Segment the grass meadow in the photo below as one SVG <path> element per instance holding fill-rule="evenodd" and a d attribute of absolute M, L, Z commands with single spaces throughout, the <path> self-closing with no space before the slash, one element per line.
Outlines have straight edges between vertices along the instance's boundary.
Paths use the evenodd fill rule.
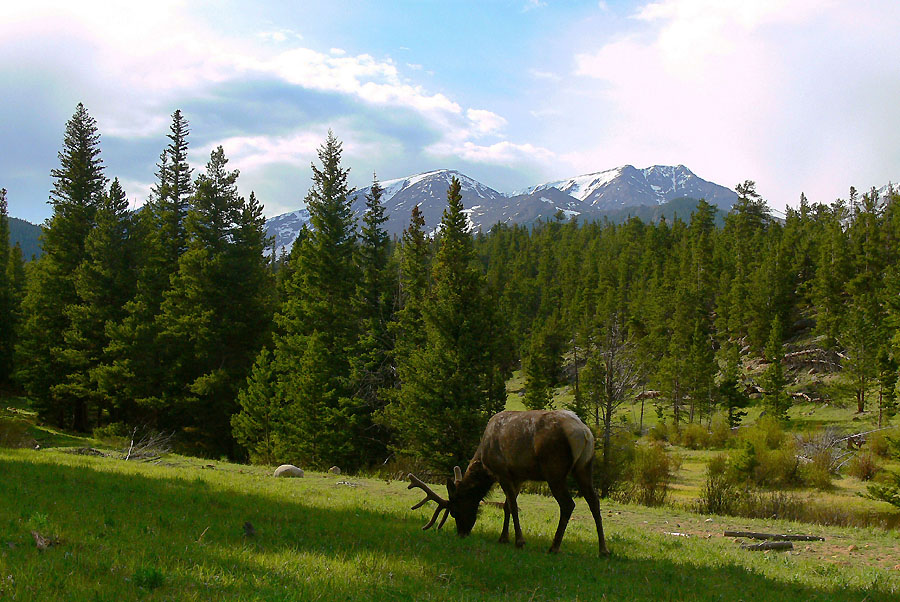
<path fill-rule="evenodd" d="M 900 541 L 894 531 L 811 526 L 784 522 L 708 517 L 670 508 L 655 509 L 602 502 L 611 558 L 598 558 L 596 537 L 586 505 L 580 499 L 559 555 L 546 554 L 557 521 L 557 506 L 551 498 L 523 494 L 519 501 L 527 545 L 523 550 L 496 543 L 503 511 L 486 505 L 471 537 L 460 540 L 452 529 L 421 531 L 431 511 L 409 509 L 421 496 L 403 482 L 309 473 L 303 479 L 274 479 L 267 468 L 168 456 L 158 465 L 66 453 L 62 448 L 46 449 L 0 449 L 0 600 L 663 600 L 900 600 Z M 792 553 L 748 552 L 722 533 L 726 529 L 808 533 L 825 536 L 825 542 L 798 543 Z M 32 530 L 57 543 L 42 551 L 36 547 Z"/>

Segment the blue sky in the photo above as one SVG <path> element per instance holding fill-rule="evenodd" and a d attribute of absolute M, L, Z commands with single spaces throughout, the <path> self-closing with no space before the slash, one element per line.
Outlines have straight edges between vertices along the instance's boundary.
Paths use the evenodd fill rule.
<path fill-rule="evenodd" d="M 353 185 L 366 186 L 375 172 L 384 180 L 440 168 L 455 168 L 501 191 L 624 165 L 685 164 L 701 177 L 729 186 L 750 178 L 774 208 L 796 203 L 802 190 L 813 201 L 832 202 L 853 185 L 862 190 L 900 179 L 900 35 L 900 4 L 894 0 L 845 1 L 833 0 L 664 0 L 645 2 L 523 0 L 352 2 L 100 2 L 33 2 L 0 7 L 0 186 L 7 188 L 11 215 L 39 222 L 51 214 L 46 202 L 66 120 L 82 101 L 98 122 L 108 177 L 118 176 L 136 206 L 146 200 L 173 110 L 181 108 L 192 126 L 190 159 L 197 172 L 219 143 L 241 175 L 238 186 L 245 195 L 254 189 L 270 216 L 300 207 L 309 185 L 310 163 L 330 127 L 343 142 Z"/>

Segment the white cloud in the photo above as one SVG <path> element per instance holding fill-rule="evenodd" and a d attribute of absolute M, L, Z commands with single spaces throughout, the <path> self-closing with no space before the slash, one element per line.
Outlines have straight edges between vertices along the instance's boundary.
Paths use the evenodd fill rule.
<path fill-rule="evenodd" d="M 581 77 L 578 92 L 584 95 L 579 113 L 585 115 L 592 111 L 606 118 L 595 130 L 597 144 L 565 156 L 578 170 L 620 164 L 684 163 L 706 178 L 728 185 L 754 178 L 775 207 L 795 202 L 803 189 L 811 199 L 828 202 L 854 182 L 865 188 L 887 178 L 900 160 L 900 153 L 891 134 L 900 124 L 895 95 L 900 88 L 900 68 L 894 60 L 887 64 L 878 57 L 900 56 L 900 43 L 894 25 L 900 21 L 900 5 L 887 0 L 852 4 L 809 0 L 783 1 L 664 0 L 643 5 L 633 16 L 636 27 L 574 57 L 574 74 Z"/>
<path fill-rule="evenodd" d="M 507 120 L 493 112 L 487 110 L 477 109 L 468 109 L 466 115 L 471 122 L 477 134 L 488 134 L 493 133 L 501 129 L 507 125 Z"/>
<path fill-rule="evenodd" d="M 429 153 L 439 157 L 454 156 L 461 158 L 467 161 L 497 165 L 512 166 L 524 163 L 543 163 L 555 159 L 556 155 L 550 150 L 530 144 L 517 144 L 506 141 L 502 141 L 491 145 L 478 145 L 468 140 L 456 145 L 441 143 L 428 148 Z"/>

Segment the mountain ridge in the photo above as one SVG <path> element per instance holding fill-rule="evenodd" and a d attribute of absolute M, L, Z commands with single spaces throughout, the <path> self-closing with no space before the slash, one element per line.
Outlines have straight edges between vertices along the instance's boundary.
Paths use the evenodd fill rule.
<path fill-rule="evenodd" d="M 726 211 L 737 199 L 736 193 L 728 188 L 699 178 L 684 165 L 672 166 L 657 165 L 639 169 L 629 164 L 613 169 L 535 185 L 513 193 L 500 192 L 456 170 L 440 169 L 380 182 L 387 221 L 384 226 L 387 233 L 399 236 L 408 225 L 412 206 L 418 206 L 425 219 L 426 231 L 435 232 L 446 204 L 446 194 L 453 177 L 460 179 L 463 200 L 470 230 L 487 229 L 498 223 L 531 224 L 540 219 L 547 220 L 561 213 L 568 219 L 598 220 L 611 213 L 621 213 L 631 207 L 658 206 L 676 199 L 691 198 L 697 200 L 701 198 Z M 302 208 L 267 219 L 268 235 L 275 237 L 275 250 L 289 249 L 309 217 L 308 210 Z M 370 186 L 355 191 L 351 197 L 351 208 L 360 219 L 365 210 L 365 197 L 371 190 Z"/>

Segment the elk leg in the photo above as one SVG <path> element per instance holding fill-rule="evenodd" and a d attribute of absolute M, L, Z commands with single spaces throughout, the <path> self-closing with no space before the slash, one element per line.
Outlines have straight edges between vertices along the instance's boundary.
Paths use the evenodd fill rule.
<path fill-rule="evenodd" d="M 499 540 L 499 543 L 509 543 L 509 527 L 510 513 L 509 503 L 505 501 L 504 504 L 504 521 L 503 526 Z"/>
<path fill-rule="evenodd" d="M 516 497 L 517 499 L 518 489 L 514 484 L 500 484 L 506 496 L 506 501 L 504 506 L 506 515 L 507 511 L 512 516 L 516 539 L 515 542 L 516 547 L 520 548 L 524 546 L 525 542 L 520 525 Z M 508 529 L 505 530 L 508 537 Z"/>
<path fill-rule="evenodd" d="M 587 502 L 595 522 L 598 537 L 599 547 L 599 554 L 602 556 L 608 556 L 609 552 L 606 546 L 605 541 L 598 495 L 593 484 L 592 473 L 592 465 L 587 466 L 575 469 L 574 474 L 579 490 L 581 494 Z"/>
<path fill-rule="evenodd" d="M 575 507 L 575 503 L 572 498 L 566 485 L 565 476 L 560 480 L 548 481 L 552 493 L 560 508 L 560 514 L 559 523 L 549 553 L 558 553 L 568 522 Z"/>
<path fill-rule="evenodd" d="M 502 531 L 498 543 L 509 543 L 509 522 L 511 513 L 509 501 L 509 497 L 507 495 L 507 499 L 504 503 L 504 521 Z M 520 483 L 512 486 L 515 492 L 513 498 L 517 497 L 520 487 Z"/>

